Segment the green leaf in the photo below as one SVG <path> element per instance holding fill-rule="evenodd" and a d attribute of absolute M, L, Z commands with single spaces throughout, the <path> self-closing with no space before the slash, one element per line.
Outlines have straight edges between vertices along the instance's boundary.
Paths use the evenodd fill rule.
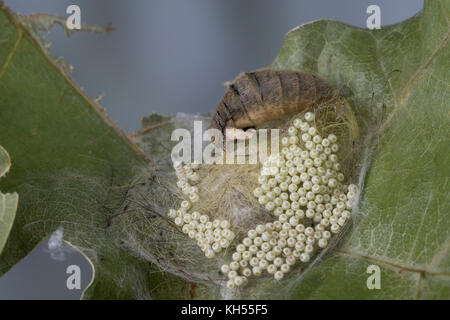
<path fill-rule="evenodd" d="M 322 20 L 295 28 L 287 34 L 279 54 L 270 67 L 280 69 L 286 68 L 313 72 L 322 76 L 338 87 L 345 87 L 360 119 L 373 119 L 374 125 L 370 129 L 375 138 L 371 161 L 363 164 L 369 165 L 360 207 L 352 229 L 338 249 L 325 257 L 323 261 L 306 274 L 294 289 L 291 298 L 352 298 L 357 299 L 384 298 L 449 298 L 450 286 L 450 223 L 448 194 L 449 160 L 448 142 L 450 137 L 448 112 L 450 68 L 450 52 L 448 43 L 450 2 L 442 1 L 425 1 L 424 11 L 404 22 L 372 31 L 355 28 L 333 21 Z M 377 264 L 382 269 L 381 290 L 367 290 L 365 281 L 369 275 L 365 273 L 366 265 Z"/>
<path fill-rule="evenodd" d="M 0 255 L 2 252 L 6 242 L 14 220 L 17 207 L 18 199 L 17 193 L 9 194 L 4 194 L 0 192 Z M 0 144 L 0 179 L 9 171 L 11 164 L 10 158 L 8 154 L 4 148 Z"/>
<path fill-rule="evenodd" d="M 448 1 L 426 1 L 424 11 L 402 23 L 371 31 L 352 27 L 335 21 L 321 20 L 295 28 L 287 34 L 279 54 L 270 67 L 276 69 L 287 69 L 311 72 L 320 75 L 342 90 L 357 116 L 363 138 L 363 146 L 357 168 L 363 192 L 352 225 L 341 241 L 336 241 L 336 247 L 320 256 L 305 269 L 296 268 L 281 281 L 264 278 L 251 280 L 248 286 L 232 297 L 282 299 L 425 299 L 450 297 L 450 211 L 448 198 L 449 156 L 449 115 L 448 111 L 450 68 L 448 39 L 450 11 Z M 177 117 L 160 118 L 154 114 L 147 121 L 155 121 L 150 125 L 144 123 L 144 131 L 133 138 L 150 158 L 159 159 L 160 154 L 154 146 L 162 146 L 162 150 L 170 150 L 170 133 Z M 379 266 L 381 273 L 381 289 L 367 289 L 368 276 L 367 268 L 371 265 Z M 196 287 L 196 298 L 224 297 L 219 288 Z M 158 128 L 152 131 L 147 128 Z"/>
<path fill-rule="evenodd" d="M 17 22 L 17 17 L 0 4 L 0 140 L 3 146 L 8 149 L 14 161 L 14 169 L 1 183 L 0 189 L 17 191 L 21 196 L 16 218 L 0 260 L 0 274 L 4 274 L 35 247 L 37 243 L 61 226 L 64 228 L 64 239 L 82 251 L 91 261 L 95 268 L 95 280 L 84 294 L 84 298 L 98 299 L 103 298 L 185 298 L 186 283 L 171 275 L 164 273 L 154 265 L 143 260 L 123 248 L 109 229 L 114 210 L 119 208 L 129 183 L 140 168 L 148 165 L 137 149 L 104 113 L 99 106 L 89 100 L 74 84 L 54 61 L 44 53 L 36 40 Z M 0 162 L 3 167 L 4 155 L 0 152 Z M 7 236 L 2 232 L 1 242 Z"/>
<path fill-rule="evenodd" d="M 253 281 L 238 294 L 243 298 L 334 299 L 412 299 L 450 298 L 450 255 L 448 183 L 449 142 L 448 85 L 450 65 L 448 41 L 450 8 L 449 1 L 428 0 L 420 14 L 402 23 L 373 31 L 354 28 L 335 21 L 321 20 L 298 27 L 288 33 L 279 54 L 270 67 L 312 72 L 320 75 L 341 89 L 353 108 L 365 140 L 357 166 L 363 191 L 351 227 L 334 249 L 326 252 L 304 269 L 296 268 L 281 282 L 266 278 Z M 133 148 L 89 101 L 42 51 L 36 43 L 4 8 L 0 13 L 0 37 L 4 42 L 0 48 L 0 140 L 13 156 L 15 168 L 1 185 L 2 189 L 18 191 L 21 195 L 17 216 L 0 262 L 0 272 L 4 272 L 31 250 L 38 241 L 60 226 L 64 226 L 65 239 L 82 250 L 95 265 L 95 281 L 84 297 L 92 298 L 198 298 L 227 297 L 218 286 L 193 286 L 166 273 L 160 273 L 154 265 L 147 262 L 148 239 L 154 239 L 146 224 L 153 216 L 129 216 L 123 205 L 132 180 L 148 166 Z M 142 150 L 164 170 L 168 169 L 168 132 L 181 123 L 173 124 L 173 118 L 153 116 L 145 120 L 145 131 L 133 138 Z M 377 264 L 381 270 L 381 289 L 368 290 L 366 268 Z M 162 193 L 169 190 L 146 190 L 152 197 L 150 203 L 166 208 Z M 151 175 L 152 180 L 167 179 L 166 175 Z M 170 270 L 175 274 L 183 276 L 184 270 Z M 198 268 L 205 266 L 197 261 Z"/>

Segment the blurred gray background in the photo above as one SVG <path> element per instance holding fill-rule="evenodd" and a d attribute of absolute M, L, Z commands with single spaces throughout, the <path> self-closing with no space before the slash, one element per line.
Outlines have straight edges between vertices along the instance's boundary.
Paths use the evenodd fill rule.
<path fill-rule="evenodd" d="M 43 36 L 52 43 L 51 54 L 62 57 L 74 67 L 73 78 L 93 98 L 105 94 L 101 103 L 112 119 L 117 120 L 121 128 L 129 132 L 137 131 L 140 126 L 140 118 L 152 112 L 169 114 L 180 112 L 189 113 L 208 112 L 214 109 L 224 90 L 222 83 L 232 79 L 239 73 L 263 67 L 274 59 L 282 43 L 284 35 L 292 28 L 315 19 L 329 18 L 365 29 L 367 16 L 366 9 L 371 3 L 381 7 L 381 26 L 400 22 L 412 16 L 422 9 L 424 0 L 303 0 L 95 0 L 3 0 L 15 11 L 26 15 L 43 12 L 63 17 L 67 17 L 66 8 L 72 3 L 80 6 L 82 23 L 104 26 L 110 23 L 117 29 L 107 34 L 77 33 L 68 38 L 59 25 Z M 27 258 L 0 279 L 0 299 L 66 299 L 79 298 L 82 290 L 69 291 L 65 286 L 65 269 L 67 264 L 83 265 L 82 274 L 90 274 L 90 267 L 78 252 L 68 254 L 64 263 L 51 258 L 44 243 Z"/>

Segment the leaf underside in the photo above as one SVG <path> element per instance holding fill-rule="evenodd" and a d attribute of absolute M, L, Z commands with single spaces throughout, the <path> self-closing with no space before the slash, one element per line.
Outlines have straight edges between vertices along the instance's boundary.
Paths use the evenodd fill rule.
<path fill-rule="evenodd" d="M 335 21 L 321 20 L 295 28 L 288 33 L 277 57 L 269 67 L 276 69 L 288 69 L 319 74 L 344 92 L 352 107 L 369 142 L 367 153 L 358 164 L 364 181 L 364 191 L 351 228 L 343 240 L 332 252 L 325 255 L 307 272 L 297 270 L 284 281 L 259 281 L 241 292 L 240 297 L 249 298 L 334 299 L 426 299 L 450 297 L 450 280 L 448 180 L 448 151 L 449 131 L 448 108 L 449 50 L 448 46 L 449 4 L 444 1 L 427 1 L 423 12 L 402 23 L 372 31 L 355 28 Z M 154 115 L 145 120 L 156 122 L 144 125 L 144 132 L 136 137 L 135 141 L 150 158 L 159 159 L 158 145 L 170 150 L 170 134 L 178 117 L 158 118 Z M 374 264 L 381 268 L 381 290 L 369 290 L 366 283 L 368 276 L 367 267 Z M 196 294 L 198 298 L 221 297 L 219 293 L 199 287 Z"/>
<path fill-rule="evenodd" d="M 448 193 L 449 161 L 448 143 L 449 139 L 449 119 L 448 112 L 450 68 L 450 52 L 448 43 L 450 8 L 449 1 L 426 1 L 423 12 L 404 22 L 372 31 L 354 28 L 335 21 L 319 21 L 296 28 L 287 34 L 279 54 L 270 67 L 278 69 L 286 68 L 314 72 L 324 77 L 338 87 L 345 87 L 353 93 L 349 98 L 353 103 L 356 113 L 369 116 L 376 121 L 374 131 L 376 142 L 357 218 L 352 229 L 338 249 L 327 257 L 305 277 L 295 290 L 291 298 L 350 298 L 363 299 L 380 298 L 429 299 L 450 297 L 450 225 Z M 367 290 L 365 268 L 372 264 L 378 264 L 382 270 L 381 290 Z"/>
<path fill-rule="evenodd" d="M 64 239 L 80 249 L 91 259 L 95 268 L 95 280 L 85 293 L 84 298 L 107 299 L 181 298 L 185 296 L 185 283 L 130 254 L 118 246 L 115 239 L 109 232 L 111 210 L 119 203 L 124 192 L 123 188 L 133 177 L 135 168 L 147 165 L 146 161 L 105 116 L 99 107 L 88 100 L 52 59 L 45 54 L 37 43 L 6 8 L 2 6 L 0 15 L 0 142 L 9 151 L 14 164 L 7 178 L 3 179 L 0 186 L 2 191 L 17 191 L 21 197 L 15 221 L 3 253 L 0 257 L 0 275 L 7 271 L 34 248 L 40 241 L 61 226 L 64 226 Z"/>
<path fill-rule="evenodd" d="M 367 160 L 360 163 L 365 185 L 356 217 L 349 231 L 337 247 L 306 273 L 294 272 L 289 282 L 266 282 L 242 297 L 251 298 L 332 299 L 429 299 L 450 297 L 450 278 L 448 180 L 448 161 L 449 122 L 448 112 L 450 60 L 448 42 L 450 7 L 448 1 L 425 1 L 425 8 L 421 13 L 402 23 L 371 31 L 348 26 L 335 21 L 321 20 L 295 28 L 287 34 L 278 56 L 269 67 L 276 69 L 287 69 L 317 73 L 345 92 L 367 136 L 373 138 Z M 175 277 L 159 271 L 155 266 L 136 257 L 123 248 L 108 228 L 115 208 L 119 208 L 128 184 L 135 175 L 136 169 L 148 165 L 139 154 L 109 122 L 94 104 L 90 102 L 42 51 L 37 44 L 6 9 L 1 9 L 0 16 L 0 142 L 10 153 L 15 167 L 0 184 L 3 191 L 17 191 L 21 196 L 16 218 L 0 261 L 0 274 L 4 273 L 28 253 L 40 240 L 60 226 L 64 226 L 64 238 L 85 252 L 95 264 L 96 276 L 93 284 L 85 294 L 84 298 L 206 298 L 219 297 L 210 289 L 200 286 L 194 287 Z M 145 153 L 158 159 L 164 153 L 167 136 L 162 132 L 171 122 L 162 117 L 158 129 L 133 137 Z M 381 269 L 381 290 L 368 290 L 366 267 L 376 263 Z"/>

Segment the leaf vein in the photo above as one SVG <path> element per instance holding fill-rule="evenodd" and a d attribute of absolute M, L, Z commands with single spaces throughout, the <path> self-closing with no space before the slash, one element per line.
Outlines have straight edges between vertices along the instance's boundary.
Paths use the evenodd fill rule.
<path fill-rule="evenodd" d="M 3 66 L 2 65 L 2 69 L 0 71 L 0 79 L 1 79 L 5 72 L 18 48 L 21 41 L 23 37 L 23 33 L 19 28 L 18 30 L 18 37 L 15 43 L 7 57 Z"/>
<path fill-rule="evenodd" d="M 406 100 L 407 93 L 410 86 L 413 81 L 417 79 L 422 72 L 424 72 L 433 60 L 446 44 L 448 40 L 449 33 L 447 33 L 445 37 L 439 45 L 425 62 L 425 63 L 420 66 L 413 75 L 406 83 L 404 89 L 403 87 L 400 103 L 396 105 L 386 120 L 381 127 L 379 131 L 382 132 L 386 127 L 392 120 L 398 111 L 404 104 Z"/>

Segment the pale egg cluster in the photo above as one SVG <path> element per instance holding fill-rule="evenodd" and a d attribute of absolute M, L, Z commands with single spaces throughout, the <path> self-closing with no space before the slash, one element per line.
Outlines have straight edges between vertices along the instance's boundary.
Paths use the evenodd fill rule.
<path fill-rule="evenodd" d="M 258 181 L 260 185 L 254 191 L 254 195 L 260 203 L 278 219 L 272 223 L 262 224 L 248 231 L 247 235 L 237 247 L 232 256 L 232 262 L 221 267 L 221 271 L 228 276 L 227 287 L 232 288 L 246 284 L 250 275 L 259 276 L 266 272 L 274 276 L 275 280 L 281 280 L 297 261 L 308 262 L 313 253 L 326 247 L 332 235 L 338 233 L 350 217 L 350 212 L 357 194 L 357 186 L 353 184 L 347 185 L 343 184 L 344 176 L 340 171 L 340 165 L 336 154 L 339 149 L 336 136 L 332 133 L 326 137 L 321 136 L 314 124 L 314 113 L 306 112 L 304 119 L 296 118 L 288 129 L 289 136 L 281 139 L 282 149 L 280 154 L 270 156 L 264 163 Z"/>
<path fill-rule="evenodd" d="M 200 167 L 196 164 L 188 164 L 184 165 L 180 162 L 175 162 L 174 167 L 178 178 L 177 185 L 189 199 L 182 201 L 179 210 L 170 209 L 167 216 L 175 221 L 173 222 L 182 229 L 183 233 L 187 234 L 191 239 L 195 239 L 198 245 L 204 253 L 207 258 L 212 258 L 223 249 L 228 247 L 235 236 L 234 232 L 230 230 L 230 221 L 216 219 L 211 222 L 208 215 L 202 215 L 196 211 L 189 213 L 191 208 L 192 204 L 199 201 L 198 188 L 188 182 L 197 182 L 200 178 L 196 170 Z"/>

